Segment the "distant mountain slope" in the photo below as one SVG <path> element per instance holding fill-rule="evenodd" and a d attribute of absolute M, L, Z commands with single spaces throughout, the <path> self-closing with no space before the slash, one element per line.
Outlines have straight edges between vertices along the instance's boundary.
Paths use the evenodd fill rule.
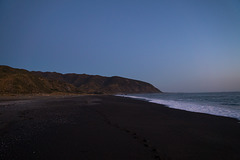
<path fill-rule="evenodd" d="M 63 92 L 77 92 L 77 88 L 74 86 L 70 84 L 58 81 L 49 80 L 41 76 L 36 75 L 26 70 L 20 69 L 16 69 L 6 66 L 0 66 L 0 94 L 23 94 L 42 93 Z"/>
<path fill-rule="evenodd" d="M 6 66 L 0 66 L 0 94 L 18 94 L 41 93 L 52 93 L 56 92 L 81 93 L 105 94 L 124 93 L 149 93 L 160 92 L 159 90 L 150 84 L 145 82 L 115 76 L 113 77 L 105 77 L 96 75 L 76 74 L 64 74 L 53 72 L 44 72 L 36 71 L 30 72 L 26 70 L 22 69 L 17 69 Z"/>
<path fill-rule="evenodd" d="M 150 93 L 161 92 L 156 88 L 148 83 L 136 80 L 129 79 L 115 76 L 111 77 L 106 77 L 97 75 L 77 74 L 62 74 L 54 72 L 41 72 L 37 71 L 39 72 L 32 72 L 38 75 L 40 75 L 48 79 L 61 81 L 64 82 L 72 84 L 80 90 L 89 93 Z"/>

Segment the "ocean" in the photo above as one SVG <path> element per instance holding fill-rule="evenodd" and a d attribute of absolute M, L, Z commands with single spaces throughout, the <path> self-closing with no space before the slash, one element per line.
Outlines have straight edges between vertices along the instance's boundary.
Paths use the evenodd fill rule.
<path fill-rule="evenodd" d="M 215 115 L 235 118 L 239 120 L 240 120 L 240 92 L 219 92 L 217 93 L 162 93 L 140 94 L 118 95 L 119 96 L 129 97 L 132 98 L 144 100 L 154 103 L 161 104 L 163 104 L 171 108 L 179 109 L 193 112 L 197 112 L 210 114 Z"/>

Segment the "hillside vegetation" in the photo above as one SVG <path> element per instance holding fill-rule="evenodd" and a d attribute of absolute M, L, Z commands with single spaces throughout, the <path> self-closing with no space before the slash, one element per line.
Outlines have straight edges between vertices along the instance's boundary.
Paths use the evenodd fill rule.
<path fill-rule="evenodd" d="M 6 66 L 0 66 L 0 94 L 9 94 L 7 93 L 15 94 L 21 94 L 44 93 L 52 93 L 56 92 L 73 93 L 83 93 L 98 94 L 133 93 L 149 93 L 160 92 L 159 90 L 150 84 L 145 82 L 124 78 L 115 76 L 113 77 L 105 77 L 97 75 L 77 74 L 64 74 L 53 72 L 43 72 L 37 71 L 30 72 L 26 70 L 22 69 L 17 69 Z"/>

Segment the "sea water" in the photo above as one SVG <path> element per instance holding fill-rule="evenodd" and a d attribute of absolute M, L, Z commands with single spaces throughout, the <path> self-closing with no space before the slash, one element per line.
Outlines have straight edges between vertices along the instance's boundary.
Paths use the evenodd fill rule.
<path fill-rule="evenodd" d="M 132 98 L 146 100 L 150 102 L 159 104 L 163 104 L 171 108 L 179 109 L 193 112 L 197 112 L 210 114 L 215 115 L 235 118 L 239 120 L 240 120 L 240 92 L 221 92 L 217 93 L 160 93 L 144 94 L 140 94 L 118 95 L 121 96 L 128 97 Z"/>

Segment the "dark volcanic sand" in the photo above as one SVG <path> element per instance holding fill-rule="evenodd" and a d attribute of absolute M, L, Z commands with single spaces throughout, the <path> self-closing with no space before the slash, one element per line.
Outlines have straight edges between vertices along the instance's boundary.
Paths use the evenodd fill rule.
<path fill-rule="evenodd" d="M 154 160 L 158 159 L 185 160 L 240 160 L 240 125 L 237 120 L 229 118 L 220 117 L 171 109 L 164 106 L 127 98 L 111 96 L 69 96 L 65 97 L 61 96 L 56 97 L 52 96 L 50 97 L 43 97 L 26 100 L 0 101 L 0 159 L 3 160 L 51 159 L 106 160 Z"/>

